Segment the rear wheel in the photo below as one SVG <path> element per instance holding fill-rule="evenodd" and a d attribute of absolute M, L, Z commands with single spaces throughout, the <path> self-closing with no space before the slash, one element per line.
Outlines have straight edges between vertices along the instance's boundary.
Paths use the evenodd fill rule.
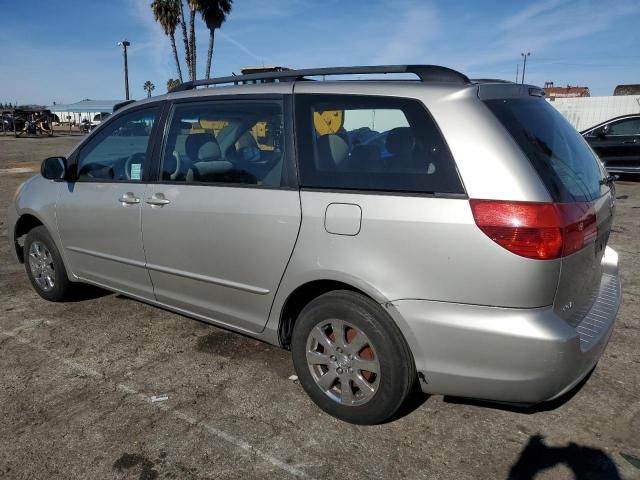
<path fill-rule="evenodd" d="M 59 252 L 46 228 L 42 226 L 38 226 L 29 231 L 26 237 L 24 246 L 25 258 L 25 266 L 28 277 L 35 291 L 44 299 L 56 302 L 66 299 L 71 291 L 71 286 Z"/>
<path fill-rule="evenodd" d="M 294 366 L 302 386 L 316 404 L 327 413 L 346 421 L 358 424 L 376 424 L 388 420 L 401 406 L 415 382 L 416 375 L 414 362 L 408 346 L 401 333 L 393 321 L 376 302 L 360 294 L 349 291 L 334 291 L 323 295 L 313 300 L 304 308 L 296 322 L 291 343 Z"/>

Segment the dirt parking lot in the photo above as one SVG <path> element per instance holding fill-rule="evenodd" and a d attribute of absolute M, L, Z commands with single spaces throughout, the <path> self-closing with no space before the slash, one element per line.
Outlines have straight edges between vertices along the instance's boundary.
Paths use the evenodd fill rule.
<path fill-rule="evenodd" d="M 45 303 L 30 287 L 22 265 L 13 262 L 9 254 L 6 209 L 18 184 L 37 172 L 43 157 L 67 153 L 81 137 L 25 138 L 0 137 L 0 479 L 89 478 L 174 479 L 299 478 L 334 479 L 533 479 L 640 479 L 640 181 L 619 181 L 617 220 L 609 243 L 620 253 L 625 299 L 608 349 L 588 382 L 559 402 L 524 411 L 456 399 L 415 395 L 399 419 L 384 425 L 364 428 L 343 423 L 322 413 L 289 377 L 293 372 L 289 352 L 113 294 L 90 290 L 78 301 L 61 304 Z M 168 401 L 151 403 L 151 395 L 168 394 Z"/>

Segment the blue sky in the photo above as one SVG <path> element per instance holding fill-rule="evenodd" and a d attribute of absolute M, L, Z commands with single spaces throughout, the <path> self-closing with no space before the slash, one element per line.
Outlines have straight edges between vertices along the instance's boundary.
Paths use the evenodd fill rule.
<path fill-rule="evenodd" d="M 217 35 L 213 64 L 213 75 L 226 75 L 245 66 L 272 64 L 299 67 L 368 64 L 412 63 L 439 64 L 456 68 L 473 77 L 498 77 L 513 80 L 522 50 L 532 53 L 527 65 L 527 82 L 541 85 L 549 79 L 557 85 L 576 84 L 589 86 L 593 95 L 611 95 L 616 84 L 640 82 L 640 0 L 551 0 L 532 2 L 409 0 L 236 0 L 232 14 Z M 84 99 L 115 99 L 124 98 L 122 52 L 116 43 L 125 36 L 131 43 L 129 55 L 131 96 L 136 99 L 145 96 L 142 86 L 147 79 L 157 85 L 154 94 L 164 93 L 167 79 L 176 75 L 168 40 L 154 21 L 149 6 L 150 0 L 67 0 L 24 2 L 0 0 L 0 23 L 4 45 L 0 53 L 0 102 L 38 103 L 43 104 L 72 102 Z M 198 48 L 200 71 L 204 66 L 208 38 L 206 29 L 200 24 Z"/>

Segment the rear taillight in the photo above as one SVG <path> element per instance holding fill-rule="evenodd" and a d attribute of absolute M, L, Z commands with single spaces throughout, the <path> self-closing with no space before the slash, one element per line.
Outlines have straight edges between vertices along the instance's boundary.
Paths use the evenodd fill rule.
<path fill-rule="evenodd" d="M 476 224 L 492 240 L 511 252 L 524 257 L 543 260 L 554 259 L 574 253 L 596 239 L 597 233 L 595 211 L 591 203 L 553 203 L 519 202 L 471 199 L 470 203 Z"/>

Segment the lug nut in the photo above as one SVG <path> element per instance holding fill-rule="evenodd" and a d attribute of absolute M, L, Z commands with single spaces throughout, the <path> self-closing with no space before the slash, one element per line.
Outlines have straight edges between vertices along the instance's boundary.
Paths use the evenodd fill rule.
<path fill-rule="evenodd" d="M 337 353 L 342 353 L 342 349 L 339 347 L 337 348 L 336 349 Z"/>
<path fill-rule="evenodd" d="M 338 374 L 342 374 L 343 373 L 343 369 L 339 367 L 338 367 L 336 371 L 337 371 Z"/>
<path fill-rule="evenodd" d="M 330 358 L 331 361 L 336 361 L 336 357 L 333 355 L 331 355 Z"/>
<path fill-rule="evenodd" d="M 348 370 L 349 373 L 353 373 L 353 368 L 349 367 Z"/>

